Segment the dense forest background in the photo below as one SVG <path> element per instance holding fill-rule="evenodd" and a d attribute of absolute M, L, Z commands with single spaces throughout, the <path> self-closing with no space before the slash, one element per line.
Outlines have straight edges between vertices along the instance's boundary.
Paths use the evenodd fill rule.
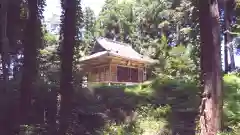
<path fill-rule="evenodd" d="M 46 26 L 43 17 L 44 8 L 46 4 L 44 0 L 2 0 L 0 10 L 1 16 L 0 39 L 1 67 L 0 72 L 1 76 L 0 81 L 0 133 L 4 135 L 18 134 L 23 135 L 62 135 L 66 134 L 75 135 L 160 135 L 169 134 L 192 135 L 196 134 L 207 135 L 213 135 L 217 133 L 238 135 L 240 131 L 240 116 L 239 112 L 240 104 L 240 72 L 235 63 L 236 59 L 235 55 L 240 47 L 239 40 L 240 26 L 240 0 L 208 0 L 204 1 L 190 0 L 134 0 L 130 1 L 106 0 L 98 16 L 94 15 L 93 9 L 87 7 L 82 9 L 81 0 L 61 1 L 62 13 L 59 26 L 59 31 L 53 31 Z M 82 81 L 83 73 L 79 59 L 89 54 L 95 43 L 95 38 L 99 36 L 130 44 L 137 51 L 160 62 L 152 66 L 152 78 L 142 84 L 131 86 L 106 86 L 102 84 L 93 87 L 90 82 L 88 88 L 82 88 Z M 229 55 L 221 55 L 222 52 Z M 221 41 L 223 46 L 221 51 Z"/>

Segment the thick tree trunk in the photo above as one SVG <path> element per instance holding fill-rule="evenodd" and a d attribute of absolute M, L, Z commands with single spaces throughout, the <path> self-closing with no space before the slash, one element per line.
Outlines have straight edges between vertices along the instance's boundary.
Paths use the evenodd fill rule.
<path fill-rule="evenodd" d="M 8 0 L 2 0 L 0 4 L 1 5 L 0 12 L 0 16 L 1 20 L 0 25 L 1 35 L 0 39 L 1 45 L 0 43 L 1 51 L 1 57 L 3 73 L 4 84 L 1 84 L 4 86 L 2 87 L 3 91 L 6 91 L 7 89 L 7 85 L 9 77 L 9 69 L 8 69 L 10 65 L 9 58 L 9 43 L 7 35 L 7 16 L 8 4 Z"/>
<path fill-rule="evenodd" d="M 71 114 L 72 106 L 72 102 L 71 104 L 73 93 L 72 79 L 73 61 L 74 47 L 76 40 L 75 42 L 76 32 L 76 0 L 66 1 L 63 0 L 62 2 L 64 13 L 63 26 L 62 24 L 63 39 L 61 49 L 61 70 L 60 91 L 61 97 L 60 118 L 60 128 L 58 132 L 58 135 L 65 135 L 68 127 L 68 121 L 67 121 Z"/>
<path fill-rule="evenodd" d="M 24 53 L 23 66 L 23 71 L 22 78 L 20 86 L 20 101 L 18 110 L 16 119 L 17 121 L 16 125 L 22 124 L 26 124 L 30 110 L 31 106 L 31 98 L 32 92 L 34 88 L 34 85 L 37 74 L 37 46 L 39 37 L 38 36 L 39 34 L 37 33 L 40 26 L 38 24 L 38 11 L 37 0 L 28 0 L 29 16 L 26 27 L 25 32 L 23 44 L 24 44 L 24 50 L 23 55 Z"/>
<path fill-rule="evenodd" d="M 220 36 L 219 13 L 218 5 L 217 0 L 199 0 L 200 20 L 200 25 L 201 47 L 201 67 L 203 83 L 203 93 L 202 102 L 200 108 L 200 117 L 201 135 L 216 135 L 221 129 L 222 107 L 222 86 L 221 63 L 221 55 Z"/>
<path fill-rule="evenodd" d="M 57 112 L 57 92 L 55 88 L 51 88 L 53 89 L 48 93 L 48 97 L 45 103 L 46 103 L 45 113 L 45 117 L 46 121 L 45 122 L 49 125 L 47 130 L 49 134 L 50 134 L 54 135 L 56 132 L 57 127 L 56 129 Z"/>
<path fill-rule="evenodd" d="M 0 3 L 0 41 L 0 45 L 1 63 L 3 75 L 3 81 L 1 81 L 0 88 L 0 93 L 2 98 L 4 96 L 6 91 L 7 91 L 8 81 L 8 71 L 9 63 L 8 59 L 9 57 L 8 52 L 9 52 L 8 48 L 9 44 L 8 45 L 7 29 L 7 16 L 8 4 L 8 0 L 1 0 Z M 9 112 L 9 108 L 4 108 L 3 113 L 2 112 L 3 117 L 0 118 L 0 133 L 2 134 L 6 134 L 6 135 L 10 133 L 10 125 L 8 117 Z M 4 99 L 1 99 L 1 101 L 4 101 Z"/>

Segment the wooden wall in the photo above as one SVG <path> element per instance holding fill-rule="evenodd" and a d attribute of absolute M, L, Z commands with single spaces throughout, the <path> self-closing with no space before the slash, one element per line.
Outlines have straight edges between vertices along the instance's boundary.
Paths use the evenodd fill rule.
<path fill-rule="evenodd" d="M 146 71 L 144 67 L 139 65 L 138 67 L 129 66 L 124 64 L 118 63 L 120 64 L 112 63 L 107 63 L 109 64 L 100 65 L 93 68 L 89 66 L 88 68 L 91 69 L 88 72 L 88 80 L 91 82 L 118 82 L 117 78 L 117 68 L 118 66 L 122 66 L 132 68 L 136 68 L 138 69 L 137 73 L 138 77 L 138 82 L 142 82 L 146 80 L 146 75 L 145 71 Z M 135 80 L 134 82 L 136 82 Z"/>
<path fill-rule="evenodd" d="M 111 76 L 110 79 L 111 81 L 116 82 L 117 80 L 117 65 L 115 64 L 111 64 L 110 67 Z"/>
<path fill-rule="evenodd" d="M 89 71 L 89 76 L 88 74 L 89 80 L 89 81 L 93 82 L 97 82 L 110 81 L 110 69 L 108 65 L 104 66 L 101 66 L 94 68 Z"/>
<path fill-rule="evenodd" d="M 138 80 L 139 82 L 143 82 L 143 70 L 144 69 L 140 68 L 138 70 Z"/>

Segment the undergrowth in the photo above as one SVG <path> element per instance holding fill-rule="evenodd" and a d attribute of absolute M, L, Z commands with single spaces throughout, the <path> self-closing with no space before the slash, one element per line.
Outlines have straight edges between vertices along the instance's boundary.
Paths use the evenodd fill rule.
<path fill-rule="evenodd" d="M 197 84 L 194 80 L 181 78 L 174 78 L 167 76 L 161 76 L 153 81 L 144 83 L 139 85 L 125 86 L 120 85 L 116 86 L 99 85 L 92 88 L 91 96 L 80 93 L 75 93 L 76 110 L 78 110 L 72 119 L 72 123 L 80 125 L 75 127 L 74 131 L 80 128 L 88 130 L 88 134 L 99 135 L 170 135 L 179 133 L 181 135 L 192 135 L 197 131 L 198 109 L 200 101 L 200 96 L 199 98 L 200 91 Z M 240 78 L 233 74 L 224 76 L 224 121 L 224 132 L 218 135 L 239 135 L 240 131 Z M 24 128 L 27 134 L 29 135 L 36 131 L 44 133 L 42 128 L 28 126 Z M 103 120 L 98 118 L 104 116 Z M 94 133 L 90 131 L 94 129 Z M 76 132 L 74 135 L 80 134 Z M 89 127 L 83 127 L 87 125 Z"/>
<path fill-rule="evenodd" d="M 175 130 L 171 127 L 169 127 L 171 124 L 171 120 L 169 119 L 171 110 L 179 114 L 181 111 L 187 113 L 188 111 L 194 114 L 197 113 L 200 100 L 199 94 L 200 94 L 199 88 L 195 87 L 198 85 L 192 80 L 171 78 L 171 77 L 164 76 L 158 78 L 152 82 L 144 83 L 140 85 L 132 86 L 125 88 L 125 92 L 130 93 L 134 93 L 135 95 L 144 96 L 145 100 L 150 103 L 152 107 L 146 106 L 142 106 L 136 110 L 140 115 L 136 120 L 134 126 L 136 126 L 141 133 L 137 132 L 125 133 L 126 130 L 122 131 L 127 126 L 112 126 L 114 127 L 118 127 L 119 135 L 138 134 L 150 135 L 153 133 L 157 133 L 162 130 L 166 130 L 166 125 L 168 125 L 168 131 L 170 135 L 171 130 Z M 240 130 L 240 78 L 233 74 L 224 76 L 224 112 L 224 133 L 221 133 L 221 135 L 237 135 L 240 133 L 239 128 Z M 158 104 L 165 105 L 168 107 L 167 113 L 165 112 L 166 108 L 162 106 L 157 107 Z M 157 120 L 154 116 L 158 115 Z M 176 122 L 175 124 L 171 126 L 177 126 Z M 146 134 L 149 130 L 151 133 Z M 112 132 L 113 131 L 107 130 L 106 131 Z M 143 107 L 145 109 L 139 109 Z M 161 115 L 163 114 L 168 114 L 166 115 Z"/>

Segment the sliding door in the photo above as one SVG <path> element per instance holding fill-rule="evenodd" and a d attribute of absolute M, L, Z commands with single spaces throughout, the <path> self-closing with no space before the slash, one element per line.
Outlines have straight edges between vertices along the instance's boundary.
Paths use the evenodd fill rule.
<path fill-rule="evenodd" d="M 120 66 L 117 66 L 117 81 L 120 82 L 138 82 L 138 69 L 136 68 L 132 68 Z"/>

